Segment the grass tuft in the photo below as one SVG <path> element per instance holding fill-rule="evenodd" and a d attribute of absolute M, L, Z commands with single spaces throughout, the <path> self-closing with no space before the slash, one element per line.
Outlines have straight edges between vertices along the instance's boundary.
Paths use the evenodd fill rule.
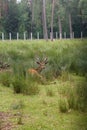
<path fill-rule="evenodd" d="M 61 97 L 59 100 L 59 108 L 60 112 L 64 113 L 68 112 L 69 108 L 69 104 L 68 103 L 67 98 L 65 98 Z"/>

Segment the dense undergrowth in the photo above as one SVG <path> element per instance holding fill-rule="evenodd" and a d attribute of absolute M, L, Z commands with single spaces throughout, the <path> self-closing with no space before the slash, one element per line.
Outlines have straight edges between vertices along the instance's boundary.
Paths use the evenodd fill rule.
<path fill-rule="evenodd" d="M 87 40 L 86 39 L 82 40 L 61 40 L 52 42 L 50 41 L 47 42 L 43 41 L 8 41 L 0 42 L 0 61 L 9 62 L 13 69 L 14 66 L 15 71 L 21 70 L 21 69 L 26 71 L 28 67 L 34 67 L 36 66 L 35 59 L 37 57 L 41 58 L 46 57 L 48 57 L 49 64 L 48 64 L 46 69 L 47 70 L 43 71 L 49 75 L 49 71 L 53 76 L 58 76 L 59 72 L 63 70 L 72 71 L 78 74 L 85 75 L 87 74 Z"/>
<path fill-rule="evenodd" d="M 37 84 L 44 84 L 44 85 L 48 84 L 52 81 L 55 81 L 55 79 L 62 79 L 62 82 L 66 81 L 72 82 L 72 78 L 70 77 L 70 73 L 80 76 L 84 76 L 84 80 L 76 83 L 72 85 L 73 84 L 68 84 L 61 86 L 61 88 L 59 91 L 61 95 L 61 97 L 59 103 L 60 109 L 63 113 L 71 109 L 78 109 L 84 111 L 87 105 L 86 98 L 87 100 L 87 93 L 86 95 L 87 87 L 87 40 L 85 39 L 83 40 L 61 40 L 52 42 L 50 41 L 47 42 L 43 41 L 6 41 L 0 42 L 0 61 L 11 64 L 10 65 L 10 69 L 7 70 L 9 71 L 4 72 L 3 69 L 0 73 L 0 83 L 1 83 L 6 86 L 11 87 L 13 88 L 15 93 L 21 93 L 29 95 L 34 95 L 38 93 L 39 93 L 40 89 Z M 36 68 L 37 66 L 36 62 L 36 57 L 40 57 L 38 58 L 42 59 L 45 57 L 49 58 L 48 59 L 48 63 L 45 70 L 43 70 L 41 74 L 46 79 L 44 80 L 40 79 L 39 77 L 33 76 L 33 77 L 29 74 L 28 73 L 28 68 Z M 52 91 L 48 89 L 48 95 L 53 95 Z"/>
<path fill-rule="evenodd" d="M 74 40 L 57 40 L 53 42 L 49 41 L 48 42 L 44 41 L 38 41 L 34 40 L 32 41 L 25 40 L 27 41 L 0 41 L 0 129 L 8 127 L 12 127 L 8 129 L 21 130 L 54 130 L 52 129 L 59 130 L 86 130 L 87 128 L 87 39 L 80 40 L 79 38 Z M 46 64 L 46 68 L 41 72 L 43 79 L 35 75 L 28 74 L 28 68 L 37 68 L 36 59 L 38 57 L 42 59 L 47 56 L 48 60 L 48 64 Z M 9 121 L 12 122 L 12 125 L 9 125 Z M 10 117 L 10 120 L 5 120 Z M 7 65 L 11 66 L 7 68 Z"/>

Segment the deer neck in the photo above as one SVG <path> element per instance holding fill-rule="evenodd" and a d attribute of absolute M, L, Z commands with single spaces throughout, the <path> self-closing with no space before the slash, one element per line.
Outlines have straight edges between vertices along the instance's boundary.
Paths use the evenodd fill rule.
<path fill-rule="evenodd" d="M 39 73 L 41 73 L 42 69 L 43 68 L 39 67 L 35 69 L 37 70 L 36 71 Z"/>

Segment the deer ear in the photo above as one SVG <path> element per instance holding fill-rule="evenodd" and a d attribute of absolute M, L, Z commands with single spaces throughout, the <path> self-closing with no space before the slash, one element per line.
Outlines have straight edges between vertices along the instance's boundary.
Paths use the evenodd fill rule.
<path fill-rule="evenodd" d="M 47 61 L 44 63 L 47 64 L 49 62 Z"/>
<path fill-rule="evenodd" d="M 40 64 L 40 62 L 38 61 L 35 63 Z"/>

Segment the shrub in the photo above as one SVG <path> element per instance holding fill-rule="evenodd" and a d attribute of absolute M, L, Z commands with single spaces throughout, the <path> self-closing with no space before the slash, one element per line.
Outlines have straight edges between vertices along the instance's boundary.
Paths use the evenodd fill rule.
<path fill-rule="evenodd" d="M 72 90 L 70 90 L 68 94 L 68 98 L 67 99 L 69 106 L 69 108 L 74 109 L 78 108 L 77 107 L 77 102 L 78 104 L 77 99 L 77 97 L 74 91 Z"/>
<path fill-rule="evenodd" d="M 86 78 L 82 79 L 80 78 L 78 83 L 77 81 L 77 83 L 74 87 L 74 88 L 70 86 L 70 88 L 68 88 L 67 92 L 66 90 L 67 99 L 69 106 L 69 108 L 82 111 L 85 111 L 87 107 L 87 81 L 86 83 L 85 79 Z M 77 80 L 78 82 L 78 79 Z"/>
<path fill-rule="evenodd" d="M 59 110 L 63 113 L 64 113 L 68 112 L 69 108 L 69 106 L 68 102 L 66 98 L 61 97 L 59 101 Z"/>
<path fill-rule="evenodd" d="M 29 95 L 34 95 L 38 93 L 39 92 L 39 88 L 36 82 L 34 81 L 32 80 L 34 79 L 27 79 L 24 77 L 15 76 L 13 82 L 13 86 L 15 94 L 16 93 L 21 93 Z"/>
<path fill-rule="evenodd" d="M 12 75 L 9 71 L 9 73 L 7 72 L 4 72 L 0 73 L 0 83 L 1 83 L 5 86 L 10 87 L 10 86 L 12 83 Z"/>
<path fill-rule="evenodd" d="M 54 93 L 52 89 L 47 89 L 47 96 L 51 96 L 50 97 L 54 96 Z"/>
<path fill-rule="evenodd" d="M 37 82 L 33 81 L 33 79 L 31 80 L 29 79 L 25 81 L 25 88 L 23 89 L 23 93 L 26 94 L 31 95 L 35 95 L 39 93 L 39 88 Z"/>
<path fill-rule="evenodd" d="M 68 80 L 69 80 L 69 76 L 70 78 L 69 73 L 70 72 L 64 71 L 62 71 L 60 78 L 63 82 L 64 82 Z"/>
<path fill-rule="evenodd" d="M 22 77 L 15 76 L 13 79 L 13 83 L 11 84 L 13 84 L 13 88 L 15 93 L 22 93 L 22 87 L 23 89 L 25 85 L 24 80 Z"/>
<path fill-rule="evenodd" d="M 78 102 L 77 106 L 78 110 L 85 111 L 87 107 L 87 81 L 81 81 L 83 82 L 79 81 L 81 82 L 77 84 L 76 93 L 77 91 L 78 98 Z"/>

